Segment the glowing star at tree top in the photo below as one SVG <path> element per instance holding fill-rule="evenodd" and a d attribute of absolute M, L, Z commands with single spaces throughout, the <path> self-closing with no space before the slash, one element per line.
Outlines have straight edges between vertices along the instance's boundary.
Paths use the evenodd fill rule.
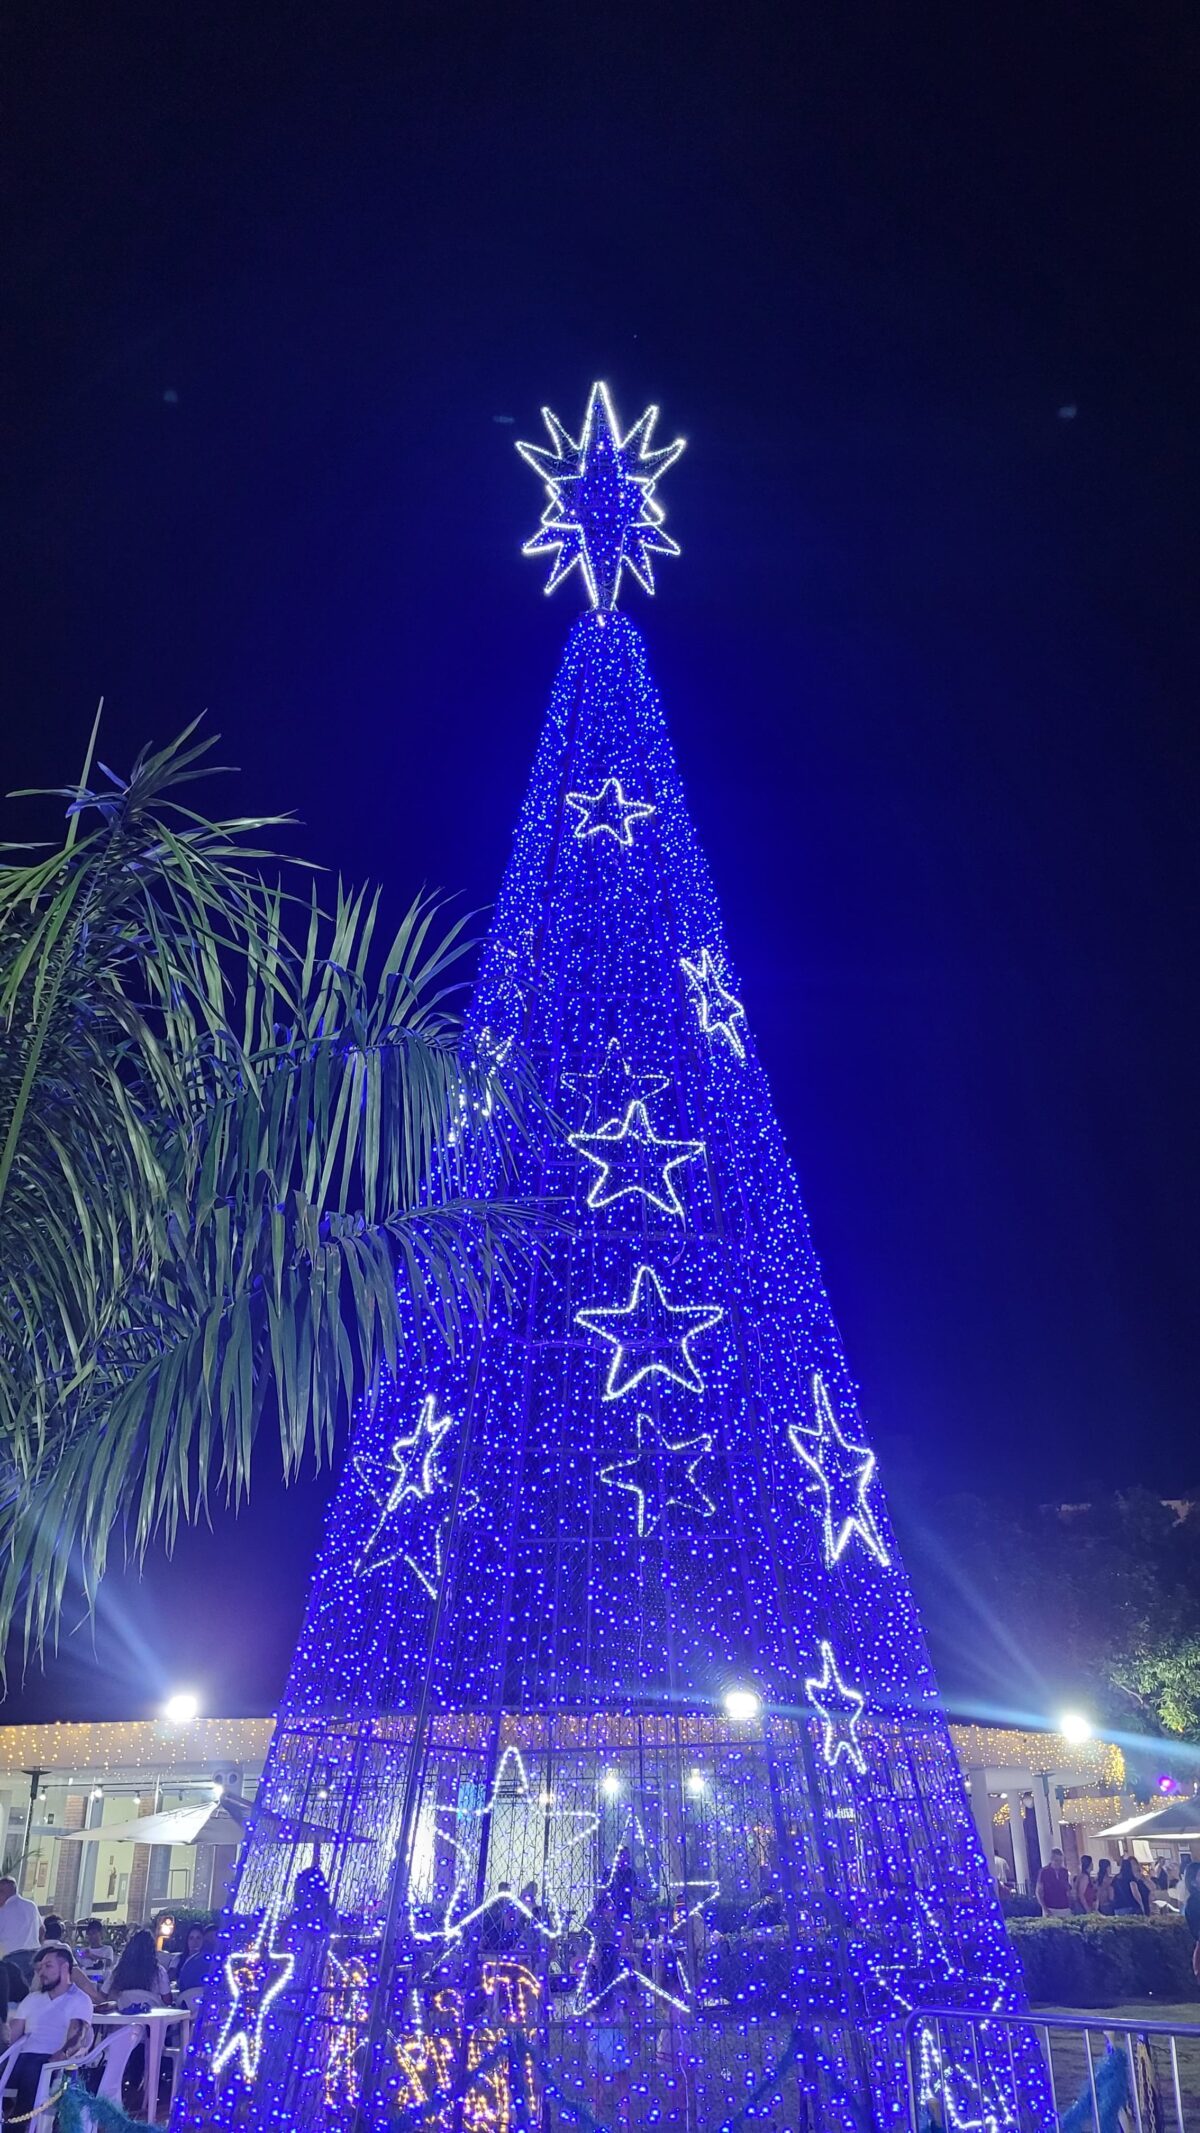
<path fill-rule="evenodd" d="M 581 435 L 576 442 L 547 407 L 541 411 L 553 444 L 550 448 L 519 442 L 516 449 L 545 483 L 550 496 L 537 534 L 524 546 L 524 554 L 550 553 L 555 557 L 545 589 L 549 593 L 578 564 L 594 609 L 611 610 L 617 603 L 622 571 L 628 569 L 648 593 L 653 593 L 652 554 L 678 555 L 678 546 L 662 529 L 664 514 L 654 495 L 655 483 L 684 449 L 684 439 L 654 450 L 649 445 L 659 409 L 652 405 L 623 438 L 606 386 L 599 382 L 592 387 Z"/>

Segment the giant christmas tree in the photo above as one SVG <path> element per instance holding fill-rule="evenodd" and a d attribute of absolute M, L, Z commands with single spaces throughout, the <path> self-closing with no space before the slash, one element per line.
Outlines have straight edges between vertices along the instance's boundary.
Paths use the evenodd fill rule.
<path fill-rule="evenodd" d="M 638 631 L 615 607 L 625 572 L 652 591 L 652 556 L 674 552 L 654 487 L 682 446 L 653 447 L 654 409 L 623 438 L 604 388 L 594 388 L 578 441 L 547 413 L 550 447 L 521 446 L 550 495 L 532 550 L 552 555 L 551 586 L 577 572 L 591 605 L 570 629 L 467 1024 L 481 1059 L 530 1063 L 547 1104 L 521 1187 L 557 1214 L 520 1302 L 452 1357 L 435 1331 L 410 1326 L 408 1370 L 355 1426 L 227 1924 L 227 1955 L 195 2042 L 178 2121 L 199 2126 L 479 2129 L 604 2122 L 716 2129 L 737 2111 L 773 2128 L 859 2129 L 905 2122 L 904 2021 L 921 2005 L 987 2013 L 1018 2004 L 1013 1962 L 887 1519 L 880 1483 Z M 991 2132 L 1046 2123 L 1041 2071 L 1001 2030 L 940 2023 L 917 2041 L 922 2078 L 951 2124 Z"/>

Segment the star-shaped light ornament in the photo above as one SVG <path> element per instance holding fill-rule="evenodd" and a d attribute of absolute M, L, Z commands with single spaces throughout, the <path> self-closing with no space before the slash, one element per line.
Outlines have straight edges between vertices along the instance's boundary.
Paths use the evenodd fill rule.
<path fill-rule="evenodd" d="M 575 441 L 548 407 L 541 411 L 552 442 L 550 447 L 518 442 L 517 450 L 545 483 L 549 496 L 538 533 L 523 547 L 525 555 L 549 554 L 554 558 L 545 590 L 548 594 L 578 564 L 592 607 L 603 612 L 615 608 L 623 570 L 628 569 L 648 593 L 653 594 L 652 555 L 678 555 L 678 545 L 662 531 L 664 514 L 654 495 L 656 482 L 684 449 L 684 439 L 654 450 L 649 444 L 659 410 L 652 405 L 623 438 L 606 385 L 597 382 L 592 388 L 580 437 Z"/>
<path fill-rule="evenodd" d="M 691 988 L 701 1029 L 707 1035 L 724 1037 L 736 1058 L 742 1060 L 745 1055 L 744 1040 L 739 1025 L 745 1022 L 745 1012 L 741 1002 L 723 984 L 710 951 L 706 945 L 693 957 L 681 957 L 680 965 Z"/>
<path fill-rule="evenodd" d="M 604 1486 L 630 1493 L 636 1506 L 636 1529 L 639 1540 L 652 1534 L 668 1508 L 676 1508 L 694 1517 L 711 1518 L 716 1507 L 696 1478 L 696 1471 L 713 1449 L 714 1435 L 704 1432 L 670 1442 L 648 1414 L 638 1413 L 635 1424 L 635 1453 L 600 1470 L 599 1479 Z"/>
<path fill-rule="evenodd" d="M 286 1987 L 295 1968 L 292 1953 L 272 1947 L 274 1919 L 264 1915 L 256 1938 L 252 1946 L 228 1955 L 224 1968 L 232 2000 L 212 2061 L 213 2073 L 220 2073 L 233 2060 L 238 2061 L 240 2077 L 248 2084 L 255 2080 L 261 2057 L 265 2019 L 273 2002 Z"/>
<path fill-rule="evenodd" d="M 663 1072 L 634 1068 L 624 1054 L 620 1038 L 614 1036 L 608 1040 L 600 1065 L 589 1069 L 573 1069 L 562 1074 L 562 1086 L 586 1104 L 587 1113 L 602 1122 L 598 1130 L 605 1131 L 619 1123 L 633 1100 L 645 1104 L 668 1086 L 669 1076 Z"/>
<path fill-rule="evenodd" d="M 447 1480 L 440 1466 L 439 1450 L 448 1432 L 455 1427 L 455 1418 L 438 1414 L 436 1397 L 431 1394 L 424 1399 L 413 1432 L 394 1441 L 388 1454 L 392 1477 L 388 1488 L 379 1490 L 368 1462 L 356 1458 L 355 1467 L 378 1506 L 379 1514 L 354 1566 L 358 1576 L 369 1576 L 400 1560 L 412 1572 L 430 1597 L 435 1597 L 440 1582 L 450 1511 L 446 1500 Z M 465 1514 L 474 1508 L 478 1498 L 471 1491 L 459 1507 Z"/>
<path fill-rule="evenodd" d="M 915 1890 L 915 1907 L 909 1912 L 898 1949 L 889 1932 L 889 1961 L 868 1957 L 867 1969 L 892 2003 L 892 2012 L 910 2015 L 918 2003 L 954 2006 L 965 1984 L 970 1984 L 972 2003 L 984 1996 L 991 2012 L 998 2012 L 1014 2002 L 1014 1988 L 1005 1980 L 978 1969 L 975 1964 L 952 1958 L 943 1923 L 929 1897 L 921 1889 Z"/>
<path fill-rule="evenodd" d="M 644 1102 L 630 1102 L 620 1123 L 612 1121 L 594 1133 L 577 1133 L 569 1136 L 570 1145 L 595 1166 L 599 1174 L 593 1179 L 587 1197 L 587 1207 L 597 1212 L 630 1194 L 638 1194 L 665 1213 L 682 1218 L 685 1212 L 671 1173 L 704 1153 L 704 1143 L 660 1137 L 652 1131 Z"/>
<path fill-rule="evenodd" d="M 575 839 L 581 843 L 596 837 L 611 838 L 617 846 L 627 849 L 632 846 L 634 825 L 649 818 L 656 812 L 653 804 L 628 798 L 619 778 L 607 777 L 595 793 L 576 792 L 565 795 L 566 805 L 575 811 L 578 817 L 574 830 Z"/>
<path fill-rule="evenodd" d="M 524 1927 L 548 1943 L 558 1939 L 564 1930 L 549 1882 L 554 1875 L 573 1881 L 578 1878 L 571 1856 L 579 1846 L 589 1844 L 599 1827 L 600 1816 L 592 1810 L 559 1807 L 551 1792 L 533 1790 L 519 1748 L 509 1745 L 500 1756 L 489 1796 L 483 1808 L 439 1808 L 434 1818 L 438 1836 L 451 1847 L 456 1859 L 455 1879 L 439 1925 L 413 1930 L 417 1940 L 456 1943 L 490 1911 L 503 1903 L 520 1914 Z M 531 1911 L 517 1892 L 535 1881 L 544 1891 L 545 1918 Z M 490 1893 L 475 1901 L 479 1855 L 485 1832 L 488 1836 L 487 1871 Z"/>
<path fill-rule="evenodd" d="M 619 1399 L 654 1372 L 696 1393 L 704 1393 L 704 1384 L 691 1353 L 691 1342 L 723 1319 L 723 1306 L 704 1304 L 670 1304 L 654 1269 L 644 1264 L 637 1268 L 628 1305 L 588 1308 L 575 1313 L 575 1322 L 609 1342 L 614 1349 L 602 1398 L 608 1401 Z"/>
<path fill-rule="evenodd" d="M 859 1773 L 866 1770 L 866 1759 L 857 1738 L 857 1727 L 861 1719 L 865 1703 L 863 1694 L 841 1680 L 832 1646 L 826 1639 L 819 1643 L 822 1675 L 805 1680 L 807 1700 L 823 1722 L 823 1750 L 826 1763 L 833 1769 L 843 1753 Z"/>
<path fill-rule="evenodd" d="M 868 1498 L 876 1467 L 875 1455 L 867 1447 L 850 1443 L 839 1428 L 821 1372 L 812 1373 L 812 1392 L 816 1423 L 815 1430 L 790 1425 L 787 1435 L 794 1451 L 810 1471 L 823 1497 L 823 1548 L 826 1567 L 834 1567 L 853 1538 L 857 1537 L 883 1568 L 891 1563 Z"/>
<path fill-rule="evenodd" d="M 597 1939 L 593 1932 L 570 2012 L 576 2017 L 588 2014 L 609 1998 L 622 1982 L 632 1980 L 649 1994 L 686 2013 L 692 2004 L 693 1988 L 680 1946 L 669 1935 L 648 1943 L 652 1959 L 650 1971 L 640 1968 L 633 1949 L 624 1945 L 624 1959 L 598 1992 L 591 1990 L 597 1971 Z M 721 1893 L 717 1879 L 694 1879 L 664 1884 L 676 1915 L 676 1931 L 680 1931 Z M 631 1808 L 600 1890 L 612 1894 L 619 1859 L 638 1845 L 647 1857 L 657 1888 L 663 1888 L 662 1866 L 649 1859 L 650 1848 L 638 1814 Z M 637 1954 L 642 1952 L 642 1936 L 637 1936 Z"/>

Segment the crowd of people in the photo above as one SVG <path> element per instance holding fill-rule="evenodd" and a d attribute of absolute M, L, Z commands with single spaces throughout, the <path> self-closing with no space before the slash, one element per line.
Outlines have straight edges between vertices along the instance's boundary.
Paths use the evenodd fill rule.
<path fill-rule="evenodd" d="M 1039 1872 L 1034 1891 L 1043 1916 L 1053 1918 L 1087 1914 L 1148 1918 L 1160 1912 L 1182 1913 L 1196 1942 L 1200 1942 L 1200 1862 L 1184 1856 L 1177 1876 L 1162 1858 L 1150 1864 L 1128 1855 L 1116 1865 L 1107 1857 L 1095 1862 L 1091 1855 L 1084 1854 L 1074 1875 L 1068 1870 L 1062 1850 L 1056 1847 Z"/>
<path fill-rule="evenodd" d="M 214 1922 L 192 1921 L 177 1935 L 158 1934 L 149 1924 L 132 1928 L 117 1951 L 102 1918 L 88 1917 L 72 1934 L 56 1914 L 42 1915 L 36 1904 L 19 1894 L 11 1877 L 0 1878 L 0 2051 L 18 2047 L 11 2066 L 8 2104 L 10 2115 L 21 2120 L 31 2112 L 44 2065 L 79 2057 L 91 2041 L 92 2017 L 97 2010 L 136 2014 L 161 2006 L 193 2007 L 217 1960 L 217 1930 Z M 129 2080 L 137 2081 L 141 2065 L 130 2059 Z"/>

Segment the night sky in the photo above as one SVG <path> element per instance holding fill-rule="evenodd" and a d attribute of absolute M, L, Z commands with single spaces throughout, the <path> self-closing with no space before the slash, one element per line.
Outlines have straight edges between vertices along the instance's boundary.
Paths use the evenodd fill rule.
<path fill-rule="evenodd" d="M 660 492 L 684 556 L 623 601 L 644 631 L 882 1465 L 908 1507 L 960 1486 L 1052 1501 L 1136 1479 L 1172 1494 L 1199 1482 L 1195 1037 L 1198 27 L 1184 6 L 698 6 L 461 8 L 410 3 L 398 9 L 138 6 L 9 14 L 2 156 L 6 201 L 4 787 L 65 782 L 78 769 L 97 696 L 106 696 L 102 754 L 119 766 L 205 709 L 239 775 L 208 793 L 214 810 L 296 809 L 295 850 L 384 887 L 394 916 L 423 883 L 485 907 L 496 888 L 576 589 L 541 598 L 542 566 L 519 556 L 542 499 L 512 440 L 539 435 L 543 399 L 572 427 L 597 376 L 629 421 L 653 398 L 690 447 Z M 270 1708 L 295 1635 L 327 1480 L 282 1494 L 267 1445 L 254 1510 L 106 1589 L 97 1626 L 9 1697 L 4 1715 L 127 1715 L 184 1678 L 224 1713 Z M 5 808 L 6 835 L 33 835 L 40 818 L 23 802 Z"/>

